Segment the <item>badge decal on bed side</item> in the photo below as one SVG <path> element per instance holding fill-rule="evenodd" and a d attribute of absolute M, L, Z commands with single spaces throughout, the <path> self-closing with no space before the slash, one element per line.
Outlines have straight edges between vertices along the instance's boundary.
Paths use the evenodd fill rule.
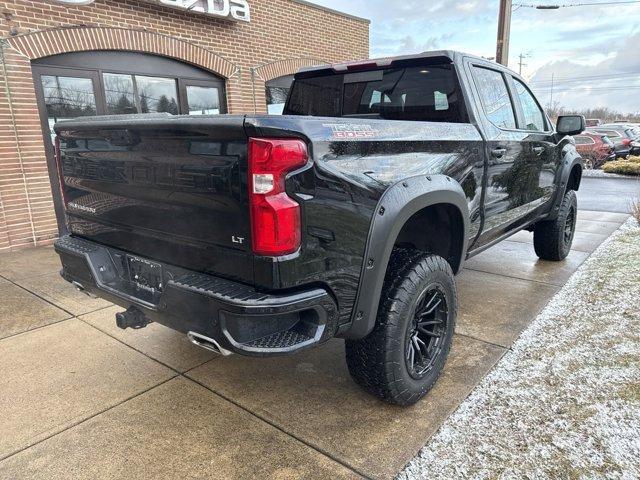
<path fill-rule="evenodd" d="M 373 138 L 377 136 L 377 131 L 373 129 L 371 125 L 365 124 L 348 124 L 337 123 L 333 124 L 323 124 L 323 126 L 332 129 L 332 138 L 340 139 Z"/>

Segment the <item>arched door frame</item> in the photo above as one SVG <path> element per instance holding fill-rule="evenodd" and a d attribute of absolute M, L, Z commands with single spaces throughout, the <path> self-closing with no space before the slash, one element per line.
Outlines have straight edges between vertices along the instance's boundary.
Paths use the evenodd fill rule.
<path fill-rule="evenodd" d="M 295 74 L 300 69 L 306 67 L 327 64 L 328 62 L 319 59 L 311 58 L 287 58 L 266 63 L 250 68 L 252 87 L 253 106 L 254 114 L 257 113 L 258 99 L 264 99 L 264 89 L 267 81 L 283 76 Z M 257 93 L 261 91 L 262 95 Z"/>
<path fill-rule="evenodd" d="M 88 51 L 128 51 L 155 55 L 169 58 L 201 68 L 224 79 L 226 90 L 226 101 L 234 96 L 229 92 L 241 86 L 228 81 L 236 75 L 240 80 L 241 68 L 212 51 L 208 49 L 184 40 L 166 35 L 143 30 L 112 27 L 86 26 L 64 26 L 31 32 L 2 39 L 4 49 L 15 52 L 16 60 L 28 64 L 34 60 L 61 54 Z M 53 199 L 54 208 L 59 225 L 63 225 L 62 205 L 56 169 L 52 168 L 48 159 L 52 155 L 43 139 L 41 154 L 47 164 Z M 20 124 L 23 120 L 16 117 L 13 122 L 15 132 L 29 131 L 29 126 Z M 18 138 L 16 142 L 19 158 L 22 143 Z M 29 150 L 34 151 L 38 146 L 31 146 Z M 28 191 L 25 179 L 25 191 Z"/>

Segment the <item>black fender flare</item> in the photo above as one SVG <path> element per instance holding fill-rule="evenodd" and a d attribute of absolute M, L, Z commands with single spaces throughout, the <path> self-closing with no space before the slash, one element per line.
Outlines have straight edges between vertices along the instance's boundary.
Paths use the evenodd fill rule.
<path fill-rule="evenodd" d="M 388 264 L 394 244 L 403 226 L 417 212 L 427 207 L 438 204 L 451 204 L 459 210 L 463 223 L 463 235 L 460 262 L 454 273 L 461 270 L 466 254 L 470 219 L 467 200 L 460 184 L 446 175 L 433 175 L 429 176 L 419 175 L 399 181 L 387 189 L 379 200 L 371 223 L 361 271 L 360 280 L 352 314 L 350 328 L 340 335 L 351 340 L 366 337 L 374 328 L 381 293 Z"/>
<path fill-rule="evenodd" d="M 584 163 L 582 158 L 575 148 L 572 143 L 568 142 L 561 151 L 562 158 L 559 170 L 556 179 L 556 191 L 551 209 L 549 214 L 544 220 L 552 220 L 556 219 L 569 182 L 571 173 L 576 165 L 580 165 L 582 171 L 584 168 Z"/>

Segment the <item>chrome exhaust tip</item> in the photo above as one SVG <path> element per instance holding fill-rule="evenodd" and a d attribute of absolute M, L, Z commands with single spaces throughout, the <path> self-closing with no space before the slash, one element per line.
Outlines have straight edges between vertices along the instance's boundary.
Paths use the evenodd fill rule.
<path fill-rule="evenodd" d="M 200 347 L 216 353 L 223 356 L 228 356 L 232 354 L 232 352 L 221 347 L 216 340 L 210 338 L 195 332 L 190 331 L 186 334 L 191 343 Z"/>

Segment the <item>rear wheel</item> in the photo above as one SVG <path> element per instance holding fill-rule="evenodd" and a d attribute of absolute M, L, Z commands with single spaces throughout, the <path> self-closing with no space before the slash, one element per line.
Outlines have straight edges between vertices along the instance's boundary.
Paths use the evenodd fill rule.
<path fill-rule="evenodd" d="M 557 261 L 563 260 L 569 254 L 571 247 L 574 235 L 577 217 L 577 198 L 575 192 L 570 190 L 565 193 L 557 218 L 555 220 L 543 221 L 537 223 L 534 228 L 534 249 L 539 258 L 546 260 Z"/>
<path fill-rule="evenodd" d="M 427 254 L 411 249 L 395 249 L 389 264 L 374 330 L 364 339 L 346 342 L 346 357 L 349 370 L 354 380 L 366 390 L 386 401 L 401 405 L 409 405 L 415 403 L 429 391 L 440 375 L 451 347 L 457 309 L 455 278 L 449 265 L 442 257 Z"/>

